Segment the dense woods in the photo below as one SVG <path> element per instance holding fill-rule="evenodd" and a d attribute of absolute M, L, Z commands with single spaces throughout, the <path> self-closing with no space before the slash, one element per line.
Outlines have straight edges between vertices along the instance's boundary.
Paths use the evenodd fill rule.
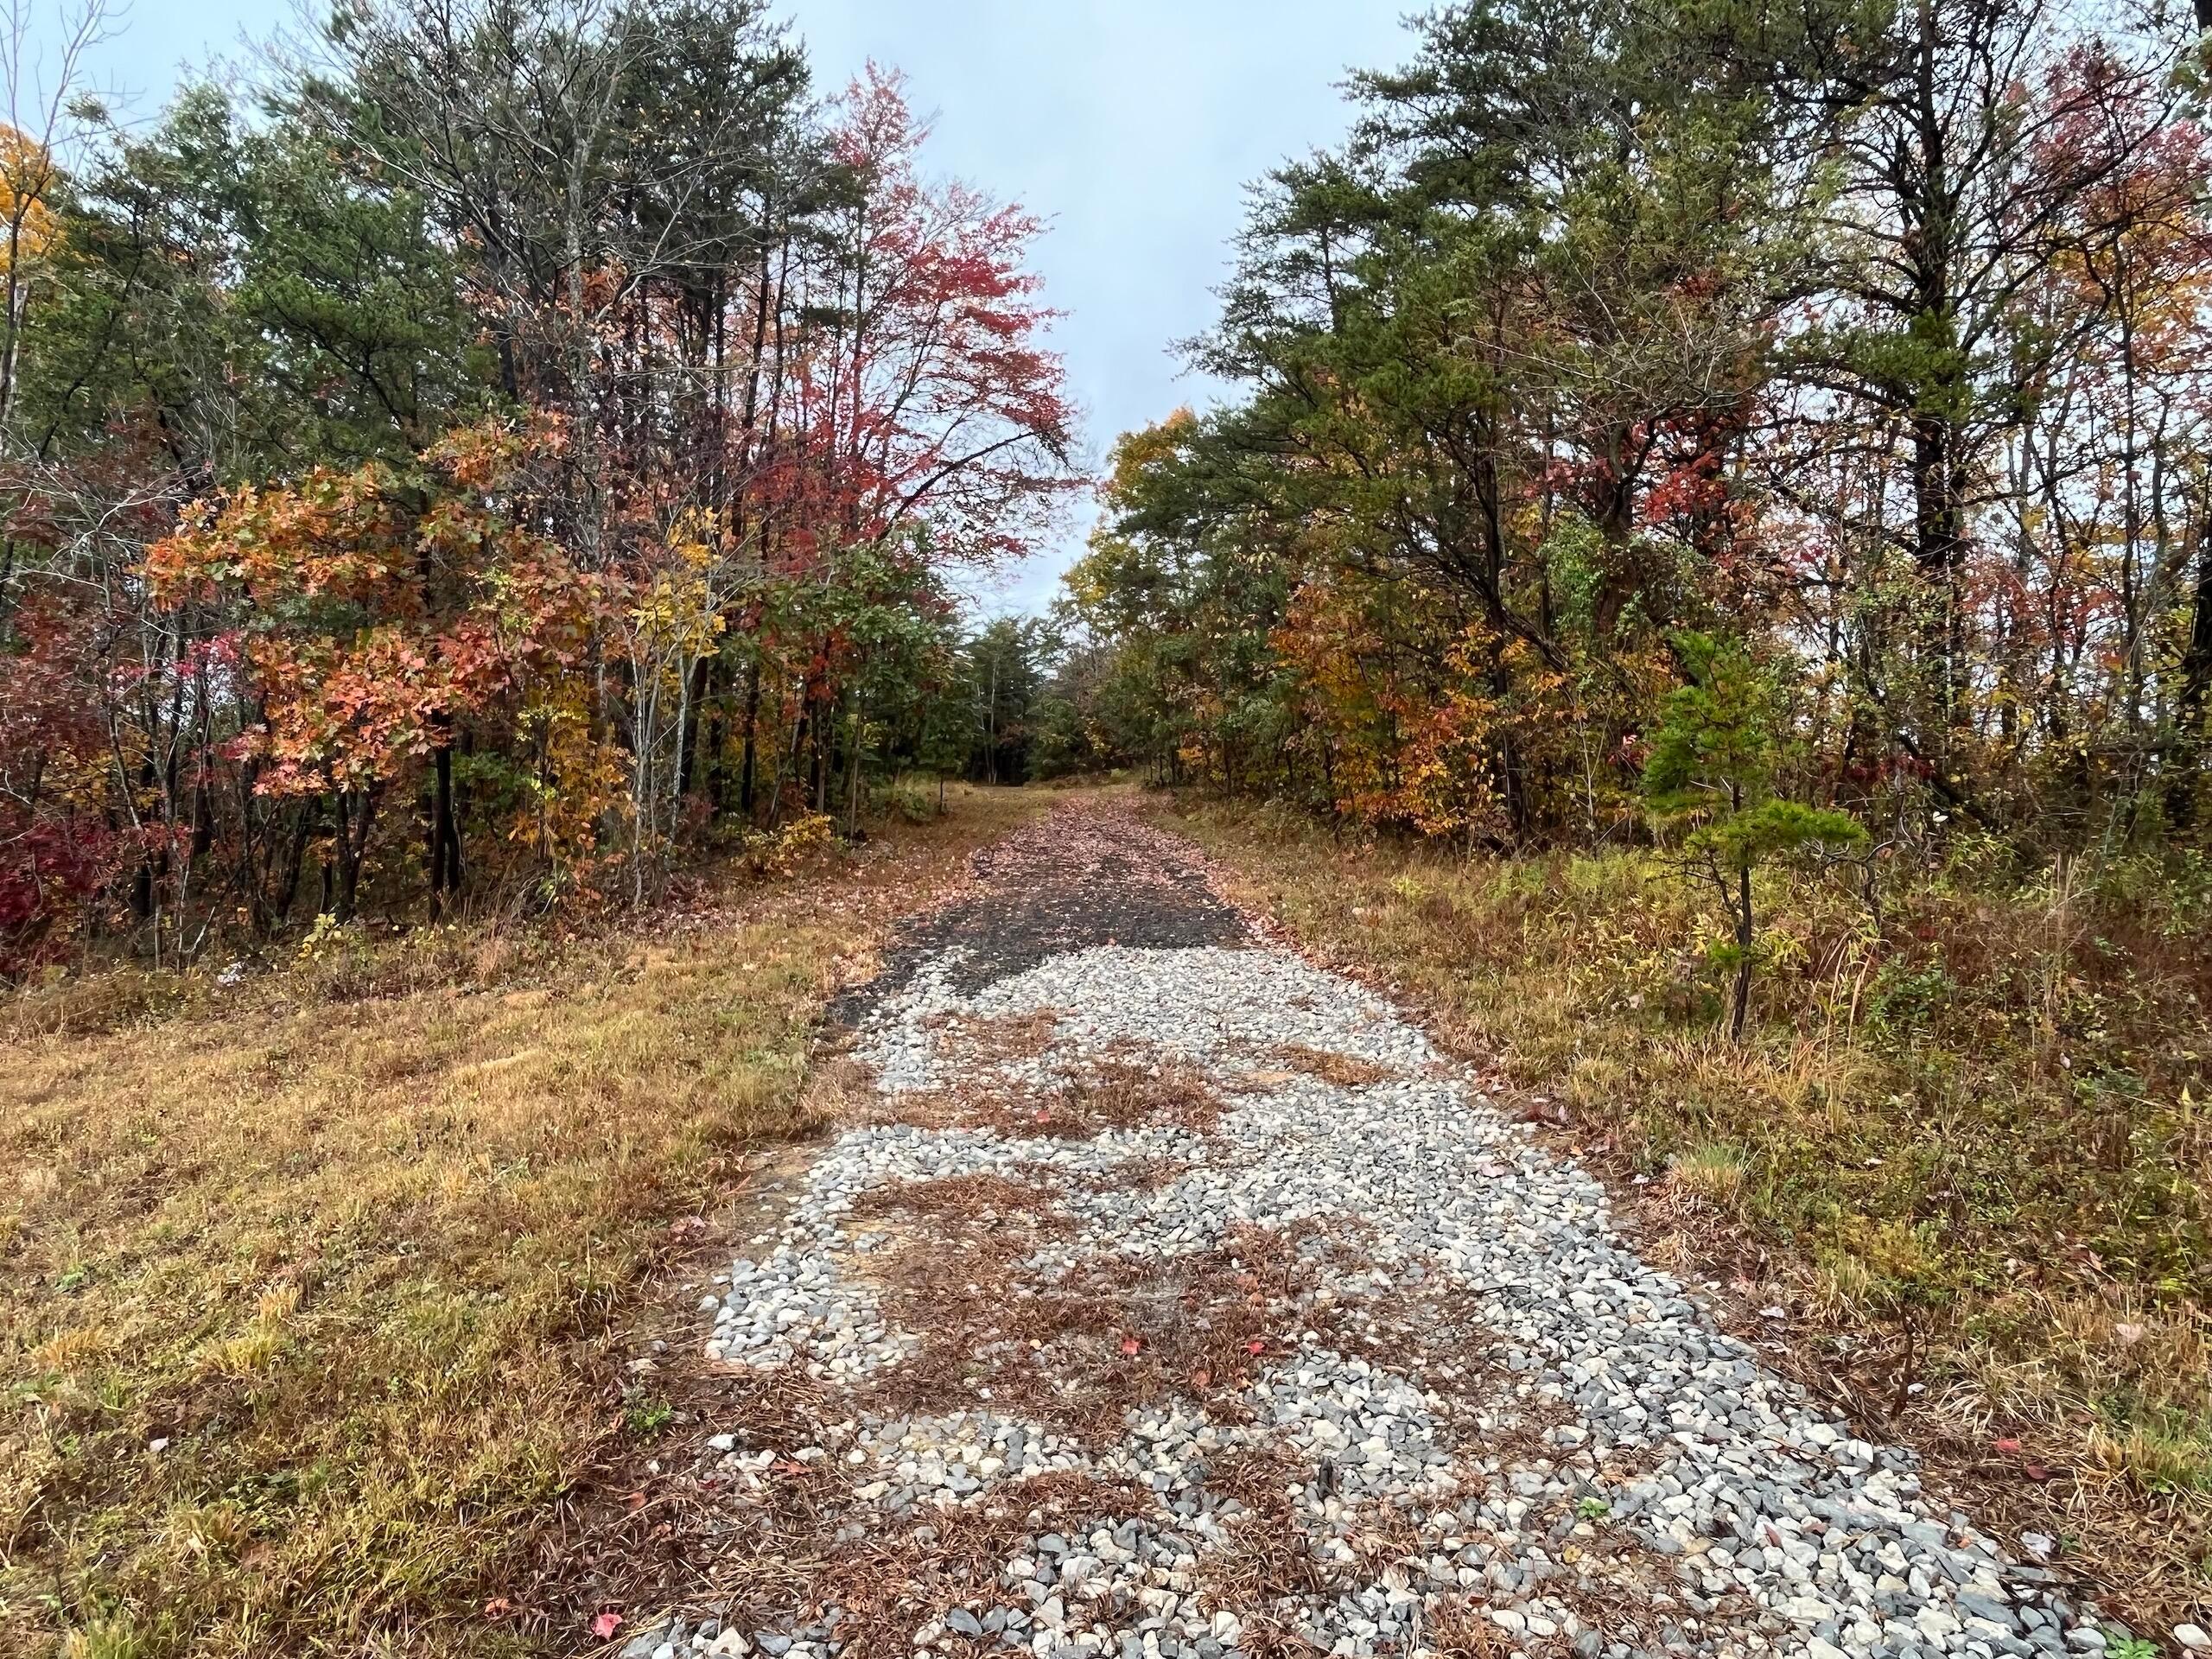
<path fill-rule="evenodd" d="M 2197 50 L 2189 19 L 2000 0 L 1702 7 L 1656 0 L 1481 1 L 1428 17 L 1413 63 L 1352 79 L 1359 118 L 1345 145 L 1279 169 L 1256 194 L 1218 325 L 1192 347 L 1198 365 L 1243 389 L 1227 406 L 1125 437 L 1107 487 L 1108 522 L 1071 581 L 1088 735 L 1103 753 L 1467 846 L 1526 849 L 1643 836 L 1651 801 L 1698 779 L 1646 779 L 1673 692 L 1717 671 L 1757 684 L 1774 794 L 1853 814 L 1885 849 L 1985 834 L 2031 857 L 2202 845 L 2212 650 L 2205 153 Z"/>
<path fill-rule="evenodd" d="M 650 899 L 684 848 L 802 834 L 856 814 L 873 776 L 912 762 L 999 775 L 1007 717 L 991 701 L 992 652 L 968 639 L 948 579 L 1027 550 L 1073 485 L 1071 411 L 1027 252 L 1038 220 L 930 173 L 897 76 L 874 69 L 837 96 L 818 96 L 801 53 L 759 0 L 359 0 L 247 94 L 194 86 L 151 127 L 127 128 L 64 86 L 0 147 L 7 335 L 0 346 L 0 966 L 19 970 L 104 938 L 166 961 L 312 917 Z"/>

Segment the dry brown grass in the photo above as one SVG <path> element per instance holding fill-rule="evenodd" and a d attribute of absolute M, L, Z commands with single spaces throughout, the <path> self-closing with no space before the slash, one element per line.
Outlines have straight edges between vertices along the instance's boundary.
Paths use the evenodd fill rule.
<path fill-rule="evenodd" d="M 1542 1581 L 1543 1598 L 1563 1605 L 1608 1644 L 1620 1640 L 1640 1648 L 1657 1647 L 1662 1627 L 1682 1611 L 1669 1592 L 1675 1586 L 1680 1562 L 1653 1552 L 1628 1531 L 1603 1524 L 1580 1527 L 1547 1545 L 1547 1553 L 1562 1570 Z M 1421 1611 L 1410 1647 L 1431 1650 L 1442 1659 L 1520 1653 L 1545 1659 L 1568 1659 L 1573 1643 L 1564 1630 L 1546 1637 L 1508 1633 L 1491 1618 L 1491 1592 L 1487 1586 L 1442 1591 L 1435 1606 Z M 1363 1564 L 1361 1574 L 1370 1581 L 1388 1573 L 1394 1562 L 1418 1576 L 1441 1534 L 1434 1519 L 1418 1525 L 1413 1516 L 1385 1512 L 1351 1540 Z M 1759 1610 L 1738 1592 L 1716 1599 L 1713 1617 L 1721 1621 L 1754 1622 Z"/>
<path fill-rule="evenodd" d="M 1286 1065 L 1338 1087 L 1360 1088 L 1387 1081 L 1399 1075 L 1389 1069 L 1355 1057 L 1299 1045 L 1280 1045 L 1271 1052 L 1274 1057 Z"/>
<path fill-rule="evenodd" d="M 969 1176 L 904 1185 L 870 1195 L 855 1217 L 885 1224 L 892 1238 L 863 1260 L 881 1287 L 886 1316 L 920 1336 L 920 1351 L 873 1385 L 870 1404 L 891 1414 L 945 1408 L 982 1399 L 1081 1437 L 1115 1440 L 1129 1408 L 1181 1396 L 1205 1399 L 1226 1414 L 1254 1371 L 1295 1334 L 1303 1277 L 1281 1266 L 1282 1241 L 1258 1229 L 1243 1229 L 1224 1246 L 1172 1257 L 1096 1257 L 1042 1270 L 1028 1263 L 1069 1228 L 1046 1185 L 997 1176 Z"/>
<path fill-rule="evenodd" d="M 1280 1446 L 1236 1448 L 1208 1461 L 1205 1486 L 1222 1498 L 1233 1498 L 1244 1511 L 1224 1522 L 1223 1544 L 1202 1555 L 1197 1598 L 1203 1607 L 1234 1611 L 1244 1624 L 1240 1648 L 1257 1659 L 1287 1659 L 1313 1651 L 1294 1627 L 1305 1601 L 1331 1594 L 1328 1569 L 1314 1557 L 1312 1541 L 1298 1522 L 1294 1491 L 1313 1481 L 1316 1470 Z"/>
<path fill-rule="evenodd" d="M 448 931 L 393 943 L 346 937 L 295 969 L 237 988 L 66 986 L 15 1004 L 0 1058 L 0 1325 L 10 1381 L 0 1429 L 0 1651 L 33 1655 L 62 1646 L 111 1659 L 337 1649 L 385 1653 L 504 1653 L 573 1647 L 582 1613 L 535 1573 L 588 1465 L 658 1419 L 649 1377 L 624 1389 L 606 1352 L 608 1325 L 656 1267 L 698 1245 L 701 1217 L 728 1198 L 748 1149 L 794 1132 L 811 1020 L 889 919 L 954 879 L 968 850 L 1042 804 L 997 791 L 964 794 L 950 820 L 893 831 L 861 857 L 804 871 L 625 935 L 503 939 Z"/>
<path fill-rule="evenodd" d="M 1428 1618 L 1424 1643 L 1442 1659 L 1497 1659 L 1517 1645 L 1488 1616 L 1480 1603 L 1464 1596 L 1452 1596 Z"/>
<path fill-rule="evenodd" d="M 1107 1129 L 1131 1129 L 1160 1123 L 1206 1134 L 1216 1127 L 1224 1103 L 1202 1069 L 1180 1061 L 1154 1062 L 1109 1055 L 1072 1078 L 1063 1096 L 1050 1104 L 1051 1121 L 1072 1126 L 1065 1132 L 1090 1137 Z"/>
<path fill-rule="evenodd" d="M 870 1529 L 868 1535 L 836 1548 L 823 1561 L 808 1595 L 797 1599 L 810 1619 L 832 1605 L 842 1611 L 836 1628 L 845 1652 L 859 1659 L 908 1654 L 916 1627 L 956 1607 L 981 1611 L 1007 1597 L 998 1580 L 1004 1566 L 1036 1533 L 1058 1530 L 1082 1536 L 1098 1524 L 1154 1515 L 1157 1507 L 1150 1491 L 1133 1483 L 1065 1471 L 1014 1484 L 995 1503 L 938 1511 Z M 766 1610 L 775 1604 L 755 1597 L 747 1604 Z"/>
<path fill-rule="evenodd" d="M 928 1022 L 940 1033 L 940 1040 L 957 1051 L 968 1062 L 999 1065 L 1008 1062 L 1034 1058 L 1045 1053 L 1053 1041 L 1060 1019 L 1059 1010 L 1047 1008 L 987 1016 L 957 1014 L 937 1016 Z"/>
<path fill-rule="evenodd" d="M 1335 963 L 1428 1012 L 1433 1030 L 1461 1055 L 1498 1066 L 1501 1086 L 1558 1145 L 1615 1179 L 1648 1257 L 1692 1279 L 1720 1282 L 1722 1309 L 1770 1358 L 1876 1438 L 1917 1446 L 1965 1503 L 2013 1541 L 2023 1529 L 2064 1539 L 2061 1565 L 2140 1627 L 2204 1619 L 2212 1573 L 2212 1120 L 2204 1105 L 2208 992 L 2201 928 L 2177 925 L 2193 900 L 2121 868 L 2097 899 L 2068 881 L 2012 887 L 1943 871 L 1889 894 L 1890 931 L 1875 949 L 1850 895 L 1806 881 L 1764 894 L 1775 941 L 1750 1042 L 1726 1041 L 1699 953 L 1697 899 L 1632 854 L 1471 861 L 1416 849 L 1342 843 L 1283 813 L 1205 810 L 1170 818 L 1224 864 L 1236 897 Z M 1758 1314 L 1779 1301 L 1786 1325 Z"/>
<path fill-rule="evenodd" d="M 894 1122 L 932 1128 L 985 1128 L 1010 1138 L 1041 1137 L 1090 1138 L 1106 1130 L 1169 1124 L 1203 1133 L 1211 1130 L 1223 1108 L 1220 1095 L 1201 1070 L 1184 1063 L 1154 1064 L 1125 1056 L 1109 1055 L 1063 1077 L 1053 1088 L 1040 1088 L 1007 1077 L 995 1069 L 1003 1050 L 988 1053 L 981 1064 L 965 1066 L 959 1080 L 936 1090 L 881 1096 L 872 1092 L 861 1074 L 851 1071 L 837 1090 L 845 1122 Z"/>

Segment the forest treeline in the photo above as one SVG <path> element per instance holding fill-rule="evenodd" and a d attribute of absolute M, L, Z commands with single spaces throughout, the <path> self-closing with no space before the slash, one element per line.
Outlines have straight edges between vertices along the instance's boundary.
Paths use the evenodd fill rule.
<path fill-rule="evenodd" d="M 2204 845 L 2212 658 L 2212 448 L 2202 60 L 2191 17 L 2011 0 L 1478 0 L 1433 13 L 1407 67 L 1352 78 L 1357 121 L 1343 145 L 1281 168 L 1255 193 L 1217 325 L 1191 346 L 1194 364 L 1238 389 L 1224 406 L 1127 435 L 1116 449 L 1103 525 L 1069 583 L 1078 645 L 1065 671 L 1093 753 L 1474 847 L 1529 849 L 1643 837 L 1656 809 L 1712 830 L 1739 807 L 1796 801 L 1821 815 L 1744 830 L 1844 848 L 1860 829 L 1876 849 L 1984 836 L 2035 857 Z M 1707 843 L 1723 868 L 1759 853 Z"/>
<path fill-rule="evenodd" d="M 684 849 L 781 834 L 855 813 L 872 775 L 917 762 L 991 779 L 1020 768 L 1020 714 L 1000 689 L 1037 676 L 1036 630 L 1011 621 L 971 633 L 954 580 L 1028 549 L 1077 486 L 1071 407 L 1028 252 L 1039 220 L 930 173 L 897 76 L 873 69 L 838 96 L 818 96 L 802 51 L 760 0 L 351 0 L 239 89 L 192 85 L 149 127 L 125 126 L 70 84 L 104 19 L 81 12 L 46 92 L 14 76 L 17 127 L 0 136 L 0 968 L 24 968 L 105 938 L 167 960 L 320 913 L 436 917 L 463 893 L 477 907 L 652 898 Z"/>

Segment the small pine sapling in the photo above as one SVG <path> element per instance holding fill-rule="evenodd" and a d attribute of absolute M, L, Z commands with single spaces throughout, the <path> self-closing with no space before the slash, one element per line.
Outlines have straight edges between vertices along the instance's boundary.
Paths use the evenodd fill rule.
<path fill-rule="evenodd" d="M 1761 866 L 1815 848 L 1834 849 L 1862 843 L 1867 831 L 1851 814 L 1784 798 L 1775 786 L 1783 739 L 1772 685 L 1741 645 L 1687 632 L 1675 642 L 1688 679 L 1667 698 L 1643 779 L 1647 804 L 1660 824 L 1681 835 L 1678 846 L 1683 869 L 1717 892 L 1732 926 L 1732 938 L 1711 953 L 1716 966 L 1733 970 L 1733 987 L 1728 1020 L 1731 1040 L 1740 1041 L 1746 1024 L 1757 935 L 1752 874 Z"/>

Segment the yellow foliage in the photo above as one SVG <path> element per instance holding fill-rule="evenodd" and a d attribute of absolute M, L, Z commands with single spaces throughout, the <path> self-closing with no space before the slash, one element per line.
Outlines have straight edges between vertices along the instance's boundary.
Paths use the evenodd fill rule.
<path fill-rule="evenodd" d="M 537 766 L 529 783 L 528 804 L 510 830 L 510 839 L 531 842 L 539 856 L 570 875 L 581 874 L 591 863 L 598 842 L 597 829 L 604 816 L 626 801 L 627 761 L 617 747 L 598 737 L 579 687 L 570 687 L 563 696 L 547 696 L 526 707 L 517 721 Z"/>
<path fill-rule="evenodd" d="M 0 123 L 0 268 L 12 274 L 16 267 L 40 262 L 50 251 L 58 233 L 58 223 L 46 200 L 57 175 L 51 152 L 16 128 Z"/>

